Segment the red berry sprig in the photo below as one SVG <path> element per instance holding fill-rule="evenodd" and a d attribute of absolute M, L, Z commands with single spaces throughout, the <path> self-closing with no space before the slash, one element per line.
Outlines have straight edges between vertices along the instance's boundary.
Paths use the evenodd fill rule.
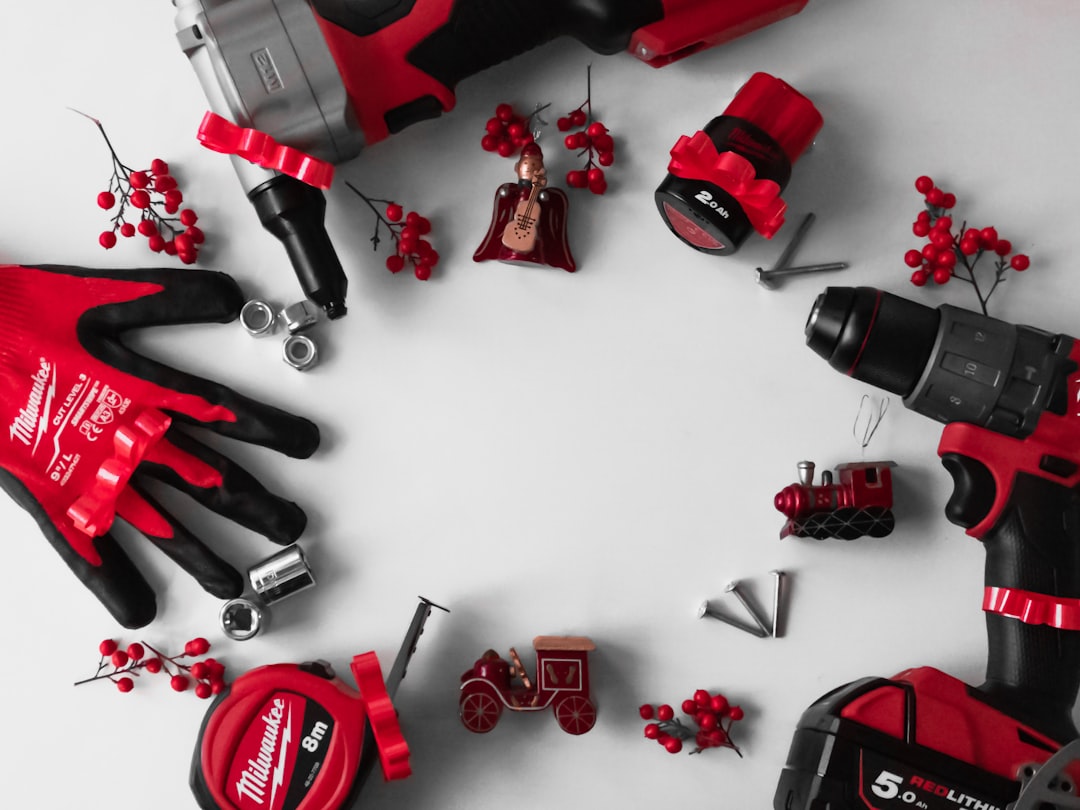
<path fill-rule="evenodd" d="M 486 122 L 484 135 L 481 139 L 481 146 L 484 151 L 496 152 L 503 157 L 512 157 L 517 155 L 524 146 L 535 141 L 535 136 L 532 130 L 533 119 L 537 118 L 541 124 L 545 123 L 539 117 L 540 112 L 550 106 L 550 104 L 538 105 L 531 114 L 525 116 L 515 111 L 512 105 L 504 102 L 496 106 L 495 115 Z"/>
<path fill-rule="evenodd" d="M 687 740 L 693 739 L 696 747 L 689 753 L 696 754 L 713 747 L 730 747 L 742 758 L 741 752 L 731 739 L 730 730 L 733 724 L 745 716 L 741 707 L 731 705 L 726 697 L 720 693 L 710 694 L 707 690 L 697 689 L 692 697 L 682 702 L 681 710 L 697 728 L 696 732 L 691 726 L 676 718 L 674 708 L 666 703 L 655 707 L 651 704 L 644 704 L 639 709 L 640 718 L 651 721 L 644 728 L 644 737 L 656 741 L 672 754 L 679 753 Z"/>
<path fill-rule="evenodd" d="M 614 162 L 614 141 L 607 128 L 601 121 L 593 119 L 591 104 L 591 66 L 587 67 L 587 98 L 581 105 L 556 121 L 559 131 L 566 132 L 574 128 L 585 127 L 578 131 L 567 134 L 563 141 L 567 149 L 578 152 L 580 156 L 587 155 L 586 162 L 583 168 L 569 171 L 566 176 L 567 185 L 572 188 L 588 188 L 593 194 L 602 195 L 607 191 L 607 183 L 603 167 L 610 167 Z"/>
<path fill-rule="evenodd" d="M 199 218 L 192 208 L 181 209 L 183 195 L 165 160 L 155 158 L 148 169 L 135 171 L 120 160 L 100 121 L 82 113 L 78 113 L 92 120 L 101 133 L 112 156 L 113 170 L 107 189 L 97 194 L 97 205 L 106 211 L 115 210 L 111 220 L 111 228 L 100 233 L 97 241 L 103 248 L 110 249 L 118 243 L 117 234 L 128 239 L 138 234 L 144 236 L 151 251 L 176 256 L 185 264 L 192 264 L 196 261 L 199 247 L 205 240 L 204 232 L 195 225 Z"/>
<path fill-rule="evenodd" d="M 912 227 L 913 234 L 928 240 L 921 250 L 913 249 L 905 252 L 904 263 L 913 270 L 910 280 L 916 286 L 925 286 L 930 279 L 941 286 L 956 278 L 972 285 L 984 316 L 990 296 L 1005 279 L 1008 269 L 1023 273 L 1030 265 L 1030 258 L 1024 254 L 1013 254 L 1011 241 L 999 237 L 996 228 L 969 228 L 965 221 L 954 233 L 953 218 L 949 213 L 956 205 L 956 197 L 936 186 L 929 176 L 920 176 L 915 182 L 915 189 L 924 195 L 925 209 L 919 213 Z M 985 293 L 975 272 L 978 261 L 986 252 L 995 255 L 994 273 L 990 287 Z"/>
<path fill-rule="evenodd" d="M 197 658 L 206 654 L 210 648 L 210 643 L 204 638 L 198 637 L 187 641 L 183 653 L 173 656 L 166 656 L 144 641 L 131 643 L 123 650 L 114 639 L 105 639 L 99 645 L 98 650 L 101 657 L 95 676 L 75 682 L 76 686 L 98 680 L 107 679 L 113 682 L 121 693 L 131 692 L 134 687 L 133 677 L 139 677 L 143 671 L 153 674 L 163 673 L 169 677 L 171 689 L 178 692 L 186 691 L 194 684 L 194 694 L 204 700 L 225 690 L 225 667 L 213 657 L 182 664 L 181 658 Z"/>
<path fill-rule="evenodd" d="M 414 211 L 405 212 L 402 206 L 393 201 L 368 197 L 347 181 L 345 185 L 356 194 L 369 206 L 376 216 L 376 225 L 370 240 L 376 250 L 381 240 L 380 231 L 384 227 L 395 243 L 395 252 L 388 256 L 385 263 L 391 273 L 398 273 L 404 268 L 407 261 L 412 263 L 415 277 L 422 281 L 428 280 L 440 257 L 428 240 L 423 238 L 431 232 L 431 221 Z M 381 212 L 375 202 L 385 205 Z"/>

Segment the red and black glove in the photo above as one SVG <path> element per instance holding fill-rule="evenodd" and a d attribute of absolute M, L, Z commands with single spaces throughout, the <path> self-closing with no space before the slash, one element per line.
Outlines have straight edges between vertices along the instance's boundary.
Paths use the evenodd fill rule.
<path fill-rule="evenodd" d="M 238 316 L 244 297 L 228 275 L 208 271 L 159 269 L 104 271 L 55 266 L 0 266 L 0 417 L 7 441 L 0 443 L 0 486 L 34 517 L 65 562 L 124 627 L 146 626 L 156 616 L 155 592 L 107 531 L 116 516 L 131 524 L 199 581 L 208 592 L 223 599 L 241 595 L 244 577 L 178 523 L 139 486 L 148 477 L 168 483 L 214 511 L 283 545 L 296 540 L 307 523 L 301 508 L 270 493 L 247 472 L 177 427 L 180 422 L 198 425 L 225 436 L 271 448 L 296 458 L 308 458 L 319 445 L 319 433 L 314 423 L 244 397 L 226 387 L 161 365 L 126 348 L 118 338 L 129 329 L 156 325 L 231 321 Z"/>

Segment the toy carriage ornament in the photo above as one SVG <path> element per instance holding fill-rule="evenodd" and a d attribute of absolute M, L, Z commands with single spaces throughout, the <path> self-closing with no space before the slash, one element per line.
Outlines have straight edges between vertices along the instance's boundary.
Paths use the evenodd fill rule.
<path fill-rule="evenodd" d="M 595 645 L 589 638 L 570 636 L 536 636 L 533 641 L 536 658 L 536 681 L 531 678 L 514 648 L 510 648 L 510 661 L 503 660 L 494 650 L 488 650 L 461 677 L 459 712 L 462 723 L 470 732 L 487 733 L 495 727 L 504 708 L 517 712 L 539 712 L 553 706 L 556 721 L 563 730 L 572 735 L 585 734 L 596 722 L 596 708 L 590 696 L 588 653 L 595 650 Z"/>
<path fill-rule="evenodd" d="M 781 540 L 787 536 L 810 537 L 820 540 L 833 537 L 850 541 L 863 536 L 884 537 L 891 533 L 895 523 L 892 511 L 892 468 L 897 465 L 891 461 L 845 463 L 837 466 L 835 480 L 832 472 L 827 470 L 822 473 L 820 484 L 814 485 L 815 464 L 809 460 L 798 463 L 799 481 L 780 490 L 774 498 L 774 507 L 788 518 L 780 532 Z"/>

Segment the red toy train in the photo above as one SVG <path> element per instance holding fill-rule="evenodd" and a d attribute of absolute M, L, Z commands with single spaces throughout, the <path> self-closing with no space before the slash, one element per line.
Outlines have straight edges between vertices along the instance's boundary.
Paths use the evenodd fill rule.
<path fill-rule="evenodd" d="M 799 482 L 785 487 L 775 496 L 774 506 L 788 518 L 780 533 L 781 539 L 790 535 L 820 539 L 832 537 L 849 540 L 864 536 L 883 537 L 892 532 L 895 523 L 892 511 L 892 467 L 897 466 L 892 461 L 846 463 L 836 466 L 836 483 L 831 471 L 823 472 L 820 485 L 813 484 L 815 466 L 813 462 L 803 461 L 798 464 Z"/>

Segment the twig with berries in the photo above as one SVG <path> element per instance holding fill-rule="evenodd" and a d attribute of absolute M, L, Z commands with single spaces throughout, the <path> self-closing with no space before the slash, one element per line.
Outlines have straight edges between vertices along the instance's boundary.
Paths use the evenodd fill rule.
<path fill-rule="evenodd" d="M 999 285 L 1005 281 L 1009 269 L 1022 273 L 1031 265 L 1028 255 L 1018 253 L 1011 256 L 1013 249 L 1010 241 L 999 237 L 996 228 L 969 228 L 965 221 L 954 234 L 953 218 L 949 213 L 956 205 L 956 197 L 935 185 L 929 176 L 920 176 L 915 182 L 915 189 L 924 195 L 926 209 L 919 213 L 911 229 L 916 236 L 928 238 L 928 242 L 921 250 L 913 249 L 905 253 L 905 264 L 914 269 L 910 281 L 917 286 L 924 286 L 930 279 L 940 286 L 955 278 L 972 285 L 983 314 L 988 314 L 988 301 Z M 987 290 L 985 278 L 982 285 L 976 273 L 977 263 L 986 252 L 996 256 L 993 275 Z"/>
<path fill-rule="evenodd" d="M 713 747 L 725 747 L 733 749 L 741 759 L 742 753 L 731 739 L 730 731 L 733 724 L 745 716 L 741 707 L 731 705 L 726 697 L 720 693 L 710 694 L 707 690 L 697 689 L 692 698 L 682 701 L 681 708 L 697 729 L 676 718 L 673 707 L 667 704 L 655 707 L 651 704 L 644 704 L 638 709 L 642 719 L 651 721 L 644 728 L 644 736 L 659 743 L 670 753 L 675 754 L 683 750 L 685 741 L 693 739 L 696 746 L 690 753 L 696 754 Z"/>
<path fill-rule="evenodd" d="M 198 637 L 187 641 L 183 653 L 173 656 L 167 656 L 144 641 L 131 643 L 123 650 L 114 639 L 103 640 L 98 648 L 101 657 L 95 675 L 76 682 L 75 686 L 99 680 L 111 680 L 122 693 L 130 692 L 134 687 L 133 677 L 139 677 L 143 671 L 153 674 L 163 673 L 169 677 L 171 689 L 178 692 L 186 691 L 194 681 L 194 693 L 202 700 L 222 692 L 226 685 L 224 677 L 225 667 L 213 657 L 189 663 L 181 662 L 182 658 L 197 658 L 206 654 L 210 648 L 210 643 L 204 638 Z"/>
<path fill-rule="evenodd" d="M 534 118 L 541 125 L 547 124 L 538 114 L 552 105 L 549 103 L 537 106 L 527 117 L 516 112 L 510 103 L 501 103 L 496 106 L 495 115 L 486 122 L 484 135 L 481 139 L 481 146 L 484 151 L 496 152 L 503 157 L 511 157 L 517 155 L 524 146 L 535 141 L 533 125 Z"/>
<path fill-rule="evenodd" d="M 99 244 L 107 250 L 117 245 L 117 235 L 128 238 L 139 234 L 147 238 L 150 251 L 176 256 L 187 265 L 197 261 L 198 248 L 205 240 L 204 232 L 195 225 L 199 218 L 192 208 L 181 209 L 183 195 L 165 160 L 156 157 L 147 170 L 134 170 L 120 160 L 100 120 L 75 110 L 95 124 L 103 137 L 112 157 L 113 171 L 107 189 L 97 195 L 97 205 L 104 210 L 115 210 L 111 220 L 112 229 L 101 232 L 98 238 Z M 137 223 L 128 219 L 132 213 L 129 208 L 139 212 Z"/>
<path fill-rule="evenodd" d="M 381 240 L 380 232 L 384 227 L 395 245 L 395 252 L 387 257 L 385 265 L 389 271 L 396 274 L 404 268 L 407 259 L 413 266 L 415 278 L 424 281 L 428 280 L 439 260 L 439 255 L 428 240 L 421 238 L 431 232 L 431 221 L 414 211 L 405 212 L 402 206 L 393 201 L 368 197 L 350 183 L 346 182 L 346 186 L 364 201 L 376 216 L 375 229 L 370 239 L 376 251 Z M 386 207 L 382 211 L 377 207 L 376 202 Z"/>
<path fill-rule="evenodd" d="M 557 120 L 557 128 L 564 133 L 577 126 L 585 128 L 565 136 L 564 143 L 567 149 L 578 152 L 579 157 L 587 154 L 585 166 L 581 169 L 569 171 L 566 176 L 567 185 L 572 188 L 588 188 L 593 194 L 602 195 L 607 191 L 607 181 L 602 167 L 610 167 L 614 162 L 614 141 L 607 128 L 601 121 L 593 119 L 591 103 L 591 64 L 587 69 L 587 99 L 578 107 Z"/>

